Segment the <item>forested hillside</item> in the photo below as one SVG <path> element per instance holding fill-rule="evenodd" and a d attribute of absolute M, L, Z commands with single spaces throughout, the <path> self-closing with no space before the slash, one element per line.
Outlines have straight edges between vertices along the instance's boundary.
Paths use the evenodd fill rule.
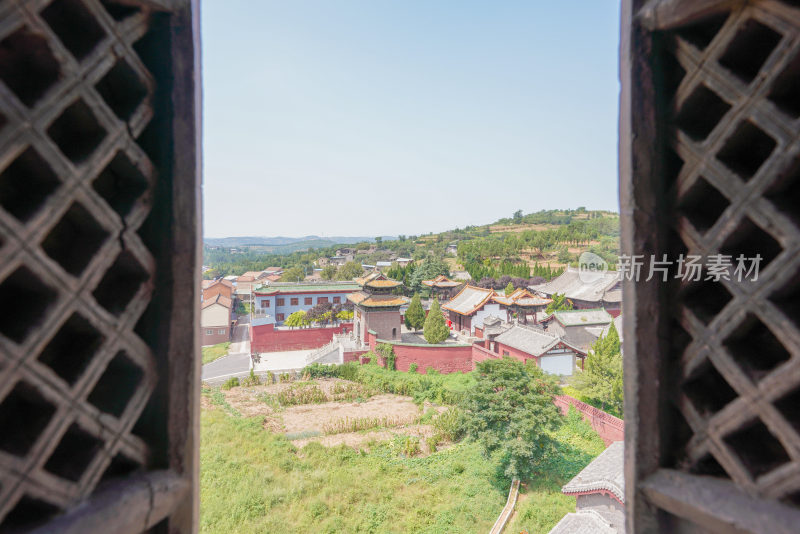
<path fill-rule="evenodd" d="M 579 208 L 572 210 L 546 210 L 524 215 L 520 209 L 510 217 L 480 226 L 472 226 L 418 236 L 401 235 L 394 239 L 377 238 L 368 242 L 313 247 L 309 250 L 284 251 L 279 253 L 264 250 L 265 245 L 244 246 L 236 249 L 204 246 L 204 263 L 211 269 L 204 274 L 207 278 L 260 270 L 276 265 L 283 268 L 300 267 L 307 275 L 312 272 L 318 259 L 334 255 L 337 248 L 345 245 L 356 250 L 367 250 L 372 243 L 379 246 L 377 251 L 355 255 L 356 262 L 374 265 L 377 261 L 390 261 L 393 256 L 413 258 L 417 264 L 424 260 L 446 262 L 450 270 L 466 270 L 476 282 L 486 277 L 498 279 L 504 276 L 523 278 L 540 277 L 548 279 L 562 270 L 565 265 L 575 263 L 581 252 L 590 251 L 599 255 L 612 265 L 616 263 L 619 252 L 619 217 L 617 213 Z"/>

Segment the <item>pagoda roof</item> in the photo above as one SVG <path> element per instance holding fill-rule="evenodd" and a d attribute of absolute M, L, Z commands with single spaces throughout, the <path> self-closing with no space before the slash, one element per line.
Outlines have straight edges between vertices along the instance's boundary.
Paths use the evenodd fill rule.
<path fill-rule="evenodd" d="M 447 310 L 463 315 L 471 315 L 498 294 L 492 289 L 482 288 L 469 285 L 465 285 L 450 301 L 440 307 Z"/>
<path fill-rule="evenodd" d="M 431 280 L 425 280 L 421 283 L 429 287 L 444 288 L 452 288 L 461 285 L 461 282 L 454 281 L 443 275 L 440 275 L 435 278 Z"/>
<path fill-rule="evenodd" d="M 536 296 L 526 289 L 521 288 L 515 290 L 511 295 L 499 295 L 494 297 L 494 301 L 507 306 L 517 306 L 528 307 L 543 306 L 551 303 L 552 299 Z"/>
<path fill-rule="evenodd" d="M 402 306 L 410 302 L 410 299 L 404 296 L 387 294 L 372 294 L 364 291 L 348 294 L 347 299 L 354 304 L 363 307 L 375 308 L 398 307 Z"/>
<path fill-rule="evenodd" d="M 361 277 L 355 278 L 354 280 L 359 286 L 363 287 L 369 282 L 377 280 L 386 280 L 387 278 L 383 273 L 377 270 L 374 270 L 369 273 Z"/>

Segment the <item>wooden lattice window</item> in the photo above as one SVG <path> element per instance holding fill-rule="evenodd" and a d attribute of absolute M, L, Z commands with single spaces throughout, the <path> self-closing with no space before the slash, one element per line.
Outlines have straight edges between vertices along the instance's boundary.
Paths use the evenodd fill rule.
<path fill-rule="evenodd" d="M 164 529 L 191 531 L 196 523 L 196 411 L 199 380 L 197 350 L 199 220 L 198 133 L 194 8 L 189 0 L 4 0 L 0 5 L 0 305 L 4 311 L 0 327 L 0 531 L 25 530 L 43 524 L 48 531 L 104 532 Z"/>
<path fill-rule="evenodd" d="M 651 257 L 697 255 L 707 259 L 717 254 L 762 258 L 758 279 L 686 282 L 673 278 L 670 283 L 626 281 L 624 320 L 626 391 L 626 456 L 628 532 L 796 532 L 800 523 L 800 226 L 800 6 L 797 1 L 626 1 L 623 8 L 621 152 L 620 156 L 624 254 Z"/>

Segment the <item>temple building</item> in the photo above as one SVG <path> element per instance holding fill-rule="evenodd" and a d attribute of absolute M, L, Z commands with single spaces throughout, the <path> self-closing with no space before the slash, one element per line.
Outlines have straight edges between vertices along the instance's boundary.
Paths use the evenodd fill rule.
<path fill-rule="evenodd" d="M 500 304 L 493 302 L 493 298 L 498 294 L 492 289 L 488 289 L 467 285 L 448 302 L 442 305 L 441 309 L 447 313 L 448 325 L 452 330 L 468 332 L 471 336 L 475 334 L 475 328 L 483 328 L 483 319 L 489 315 L 500 316 Z"/>
<path fill-rule="evenodd" d="M 614 319 L 606 310 L 599 308 L 597 309 L 567 310 L 554 312 L 547 320 L 547 331 L 561 337 L 576 347 L 585 352 L 601 337 L 607 333 L 610 325 Z"/>
<path fill-rule="evenodd" d="M 603 273 L 594 273 L 588 274 L 573 267 L 568 267 L 562 274 L 546 283 L 528 287 L 533 293 L 550 299 L 556 293 L 565 295 L 568 300 L 572 302 L 575 309 L 582 309 L 605 308 L 613 317 L 621 314 L 622 294 L 620 273 L 616 271 L 610 271 Z"/>
<path fill-rule="evenodd" d="M 422 281 L 422 284 L 430 288 L 432 293 L 442 302 L 446 301 L 450 299 L 451 291 L 461 286 L 462 282 L 454 281 L 443 275 L 440 275 L 431 280 L 426 280 Z"/>
<path fill-rule="evenodd" d="M 476 287 L 467 284 L 448 302 L 442 305 L 442 309 L 448 313 L 448 326 L 453 330 L 469 332 L 470 335 L 482 336 L 483 320 L 490 315 L 503 319 L 509 323 L 515 316 L 520 323 L 537 322 L 537 315 L 543 312 L 547 306 L 553 300 L 536 295 L 525 289 L 518 289 L 508 296 L 499 293 L 492 289 Z"/>
<path fill-rule="evenodd" d="M 506 311 L 508 320 L 515 316 L 520 323 L 526 324 L 530 321 L 537 322 L 537 315 L 545 310 L 548 305 L 552 302 L 552 299 L 535 295 L 526 289 L 521 288 L 508 295 L 498 295 L 494 297 L 494 301 L 501 305 Z"/>
<path fill-rule="evenodd" d="M 387 340 L 401 340 L 402 317 L 399 309 L 411 300 L 401 295 L 393 294 L 394 290 L 403 286 L 402 282 L 391 280 L 378 271 L 374 271 L 366 276 L 356 279 L 356 283 L 362 287 L 360 291 L 349 294 L 347 298 L 354 306 L 354 333 L 356 337 L 364 345 L 368 344 L 368 333 L 373 332 L 378 339 Z"/>

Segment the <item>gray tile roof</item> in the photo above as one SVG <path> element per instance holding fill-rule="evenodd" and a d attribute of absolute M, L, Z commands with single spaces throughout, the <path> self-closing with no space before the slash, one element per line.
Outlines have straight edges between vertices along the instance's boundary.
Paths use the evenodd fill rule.
<path fill-rule="evenodd" d="M 625 486 L 624 477 L 624 441 L 619 441 L 613 443 L 602 453 L 591 462 L 584 469 L 562 488 L 562 493 L 568 494 L 604 490 L 609 491 L 624 504 L 624 491 Z"/>
<path fill-rule="evenodd" d="M 598 513 L 592 510 L 584 510 L 579 512 L 566 514 L 553 528 L 549 534 L 619 534 L 617 530 L 604 518 Z"/>
<path fill-rule="evenodd" d="M 496 295 L 494 289 L 485 289 L 467 285 L 451 300 L 442 306 L 442 309 L 450 310 L 463 315 L 469 315 L 473 313 L 489 300 L 492 297 Z"/>
<path fill-rule="evenodd" d="M 584 510 L 565 515 L 553 528 L 549 534 L 618 534 L 617 530 L 602 516 L 593 510 Z"/>
<path fill-rule="evenodd" d="M 562 340 L 558 336 L 545 332 L 539 328 L 521 325 L 513 325 L 511 328 L 497 336 L 496 341 L 535 356 L 543 354 Z"/>
<path fill-rule="evenodd" d="M 618 271 L 610 271 L 602 274 L 592 275 L 593 279 L 587 282 L 581 280 L 579 269 L 572 267 L 568 267 L 565 272 L 549 282 L 535 286 L 529 286 L 531 290 L 549 297 L 556 293 L 565 294 L 567 298 L 599 303 L 602 300 L 606 300 L 606 292 L 609 299 L 615 299 L 608 302 L 621 302 L 621 292 L 613 293 L 620 279 Z"/>
<path fill-rule="evenodd" d="M 613 317 L 602 308 L 587 310 L 572 310 L 558 311 L 554 312 L 555 319 L 566 327 L 575 326 L 606 325 L 613 321 Z"/>

